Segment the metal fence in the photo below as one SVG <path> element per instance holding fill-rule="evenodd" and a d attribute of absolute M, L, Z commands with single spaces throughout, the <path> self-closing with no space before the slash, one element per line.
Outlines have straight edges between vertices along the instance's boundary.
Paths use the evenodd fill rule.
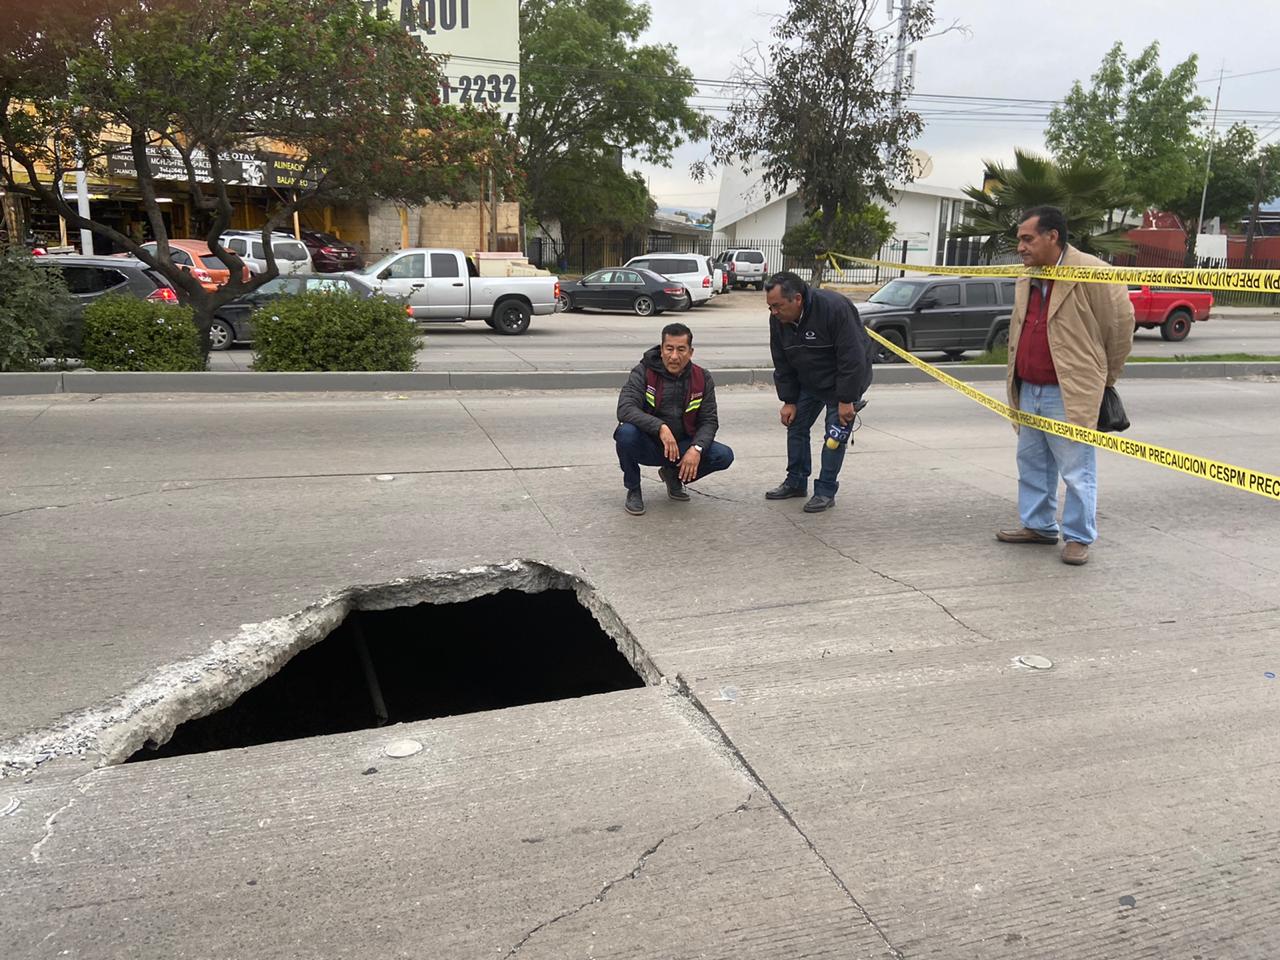
<path fill-rule="evenodd" d="M 811 276 L 814 264 L 811 259 L 783 256 L 781 241 L 748 239 L 731 241 L 697 237 L 651 237 L 646 243 L 635 239 L 609 240 L 583 239 L 564 244 L 544 238 L 530 238 L 526 251 L 530 263 L 563 276 L 580 276 L 605 267 L 618 266 L 637 256 L 652 253 L 695 253 L 713 258 L 730 249 L 757 249 L 764 254 L 768 273 L 790 270 L 806 278 Z M 876 267 L 848 266 L 834 272 L 827 270 L 826 278 L 829 282 L 854 284 L 877 283 L 901 275 L 900 271 Z M 892 240 L 880 249 L 875 259 L 898 262 L 906 259 L 909 247 L 907 241 Z"/>

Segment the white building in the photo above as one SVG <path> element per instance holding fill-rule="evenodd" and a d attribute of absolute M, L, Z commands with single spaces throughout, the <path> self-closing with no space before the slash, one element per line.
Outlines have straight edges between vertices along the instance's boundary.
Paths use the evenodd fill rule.
<path fill-rule="evenodd" d="M 780 242 L 786 229 L 803 219 L 803 211 L 796 189 L 766 200 L 764 187 L 758 178 L 735 167 L 722 168 L 715 224 L 715 239 L 727 241 L 728 246 L 770 244 Z M 943 263 L 948 231 L 960 223 L 968 200 L 959 189 L 919 181 L 896 187 L 892 203 L 885 204 L 896 229 L 891 243 L 899 258 L 905 241 L 908 262 L 931 265 Z"/>

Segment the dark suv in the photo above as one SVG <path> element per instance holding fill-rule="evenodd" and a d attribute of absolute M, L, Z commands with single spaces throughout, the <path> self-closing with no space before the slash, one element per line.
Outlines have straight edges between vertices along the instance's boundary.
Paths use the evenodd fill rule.
<path fill-rule="evenodd" d="M 359 269 L 362 265 L 359 248 L 328 233 L 303 229 L 300 236 L 312 256 L 313 267 L 316 272 L 338 272 Z"/>
<path fill-rule="evenodd" d="M 179 295 L 163 276 L 138 259 L 112 256 L 101 257 L 70 254 L 54 254 L 36 258 L 39 264 L 50 269 L 59 269 L 75 302 L 73 312 L 65 319 L 64 336 L 68 352 L 74 356 L 81 350 L 83 339 L 83 311 L 91 302 L 110 294 L 120 294 L 175 304 L 179 302 Z"/>
<path fill-rule="evenodd" d="M 1015 280 L 995 277 L 927 277 L 894 279 L 875 292 L 867 302 L 855 304 L 866 325 L 888 340 L 913 353 L 944 352 L 949 359 L 957 359 L 967 351 L 983 351 L 1006 344 L 1014 297 Z M 886 348 L 875 343 L 874 362 L 901 362 L 899 358 Z"/>

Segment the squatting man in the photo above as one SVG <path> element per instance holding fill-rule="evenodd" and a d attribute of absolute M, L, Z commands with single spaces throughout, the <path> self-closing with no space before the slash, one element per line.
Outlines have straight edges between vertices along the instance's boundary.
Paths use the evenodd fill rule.
<path fill-rule="evenodd" d="M 631 515 L 642 515 L 646 510 L 641 490 L 640 465 L 657 466 L 670 500 L 684 503 L 691 499 L 684 485 L 729 467 L 735 459 L 731 448 L 715 440 L 718 422 L 714 382 L 709 372 L 693 362 L 693 332 L 683 323 L 671 323 L 663 328 L 660 344 L 646 351 L 620 391 L 617 409 L 618 426 L 614 436 L 626 494 L 624 507 Z"/>

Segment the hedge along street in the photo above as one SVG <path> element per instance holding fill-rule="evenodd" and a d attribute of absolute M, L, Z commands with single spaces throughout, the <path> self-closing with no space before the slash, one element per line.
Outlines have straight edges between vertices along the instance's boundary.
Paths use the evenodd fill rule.
<path fill-rule="evenodd" d="M 1280 500 L 1280 477 L 1247 468 L 1220 462 L 1147 443 L 1120 437 L 1070 423 L 1025 413 L 978 390 L 901 349 L 868 327 L 866 332 L 873 339 L 928 375 L 1012 422 L 1096 447 L 1276 500 Z"/>

